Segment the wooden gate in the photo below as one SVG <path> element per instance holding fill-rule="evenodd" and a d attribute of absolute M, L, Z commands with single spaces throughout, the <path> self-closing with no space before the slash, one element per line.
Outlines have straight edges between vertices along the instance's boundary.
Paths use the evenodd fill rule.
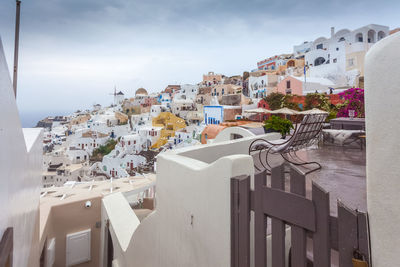
<path fill-rule="evenodd" d="M 284 164 L 272 169 L 271 176 L 267 176 L 265 171 L 256 174 L 254 178 L 254 190 L 250 190 L 250 177 L 242 176 L 232 178 L 231 185 L 231 267 L 238 267 L 250 266 L 250 258 L 253 253 L 255 267 L 267 267 L 267 244 L 271 246 L 271 257 L 270 261 L 272 267 L 284 267 L 287 260 L 291 267 L 304 267 L 308 266 L 321 267 L 339 266 L 344 267 L 353 267 L 352 259 L 354 254 L 363 255 L 365 261 L 370 262 L 370 252 L 367 213 L 351 210 L 338 200 L 337 216 L 330 216 L 329 194 L 313 182 L 312 187 L 311 197 L 306 199 L 306 177 L 293 167 L 290 167 L 289 182 L 285 184 Z M 253 221 L 254 227 L 254 250 L 250 251 L 250 235 L 251 211 L 255 212 Z M 290 248 L 285 245 L 285 240 L 287 232 L 290 232 Z M 290 249 L 289 258 L 285 256 L 285 252 Z M 267 236 L 270 236 L 270 242 L 267 242 Z"/>

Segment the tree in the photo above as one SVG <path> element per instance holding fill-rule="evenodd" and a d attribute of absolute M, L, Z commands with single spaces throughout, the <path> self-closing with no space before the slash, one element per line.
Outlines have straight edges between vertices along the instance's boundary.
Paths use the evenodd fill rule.
<path fill-rule="evenodd" d="M 282 108 L 287 108 L 295 110 L 300 110 L 300 108 L 298 104 L 294 102 L 293 103 L 294 97 L 296 95 L 287 94 L 285 95 L 284 96 L 283 103 L 281 105 Z"/>
<path fill-rule="evenodd" d="M 315 108 L 327 111 L 328 112 L 330 111 L 330 107 L 329 98 L 325 95 L 327 94 L 319 93 L 310 93 L 306 95 L 305 100 L 305 105 L 304 109 L 307 110 Z"/>
<path fill-rule="evenodd" d="M 282 108 L 288 108 L 296 110 L 300 110 L 300 109 L 297 103 L 293 102 L 293 99 L 294 95 L 288 94 L 285 95 L 281 93 L 277 92 L 273 92 L 266 97 L 265 100 L 268 104 L 269 108 L 272 110 L 274 110 Z"/>
<path fill-rule="evenodd" d="M 285 99 L 285 95 L 281 93 L 277 92 L 275 92 L 268 94 L 265 98 L 265 100 L 271 110 L 281 109 Z"/>

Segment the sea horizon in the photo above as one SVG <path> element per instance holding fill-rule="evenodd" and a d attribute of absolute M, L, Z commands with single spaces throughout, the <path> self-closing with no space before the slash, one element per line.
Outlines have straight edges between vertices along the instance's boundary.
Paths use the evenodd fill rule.
<path fill-rule="evenodd" d="M 23 128 L 32 128 L 36 126 L 39 121 L 49 116 L 64 116 L 69 115 L 73 113 L 73 111 L 60 111 L 48 110 L 40 111 L 34 110 L 36 111 L 20 111 L 19 113 L 21 124 Z"/>

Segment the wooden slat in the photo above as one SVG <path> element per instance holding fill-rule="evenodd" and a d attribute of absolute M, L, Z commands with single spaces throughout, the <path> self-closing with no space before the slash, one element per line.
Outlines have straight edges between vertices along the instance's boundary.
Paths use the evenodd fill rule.
<path fill-rule="evenodd" d="M 361 212 L 357 212 L 358 232 L 358 248 L 361 253 L 365 256 L 368 263 L 370 265 L 371 260 L 370 255 L 370 251 L 369 232 L 368 215 L 365 213 Z"/>
<path fill-rule="evenodd" d="M 234 267 L 249 266 L 250 262 L 250 177 L 246 176 L 232 177 L 231 184 L 231 266 Z"/>
<path fill-rule="evenodd" d="M 333 216 L 330 216 L 329 228 L 330 238 L 331 239 L 330 242 L 331 248 L 338 251 L 339 250 L 338 245 L 338 218 Z"/>
<path fill-rule="evenodd" d="M 242 177 L 239 181 L 239 256 L 239 266 L 250 266 L 250 177 L 248 176 L 246 177 Z"/>
<path fill-rule="evenodd" d="M 275 218 L 271 218 L 272 246 L 272 266 L 277 267 L 285 267 L 285 224 L 282 220 Z M 277 189 L 284 190 L 285 186 L 284 165 L 282 165 L 272 169 L 271 176 L 271 187 Z"/>
<path fill-rule="evenodd" d="M 238 205 L 239 201 L 239 182 L 237 179 L 233 178 L 231 180 L 231 267 L 239 267 L 239 213 L 239 209 Z"/>
<path fill-rule="evenodd" d="M 312 199 L 314 203 L 315 207 L 316 217 L 316 230 L 313 236 L 313 260 L 314 266 L 323 267 L 331 267 L 331 257 L 329 224 L 330 220 L 330 212 L 329 193 L 326 192 L 316 184 L 313 181 L 312 188 Z"/>
<path fill-rule="evenodd" d="M 5 267 L 3 266 L 12 267 L 13 265 L 13 228 L 9 227 L 10 228 L 7 228 L 5 232 L 4 232 L 0 242 L 0 267 Z"/>
<path fill-rule="evenodd" d="M 310 231 L 315 231 L 315 214 L 314 203 L 310 200 L 303 197 L 290 192 L 286 192 L 282 190 L 265 187 L 262 188 L 263 194 L 263 210 L 265 214 L 268 214 L 268 216 L 274 217 L 284 221 L 289 222 L 294 225 L 304 228 Z"/>
<path fill-rule="evenodd" d="M 266 169 L 265 171 L 255 174 L 254 181 L 254 255 L 255 267 L 266 267 L 267 258 L 266 253 L 267 249 L 266 242 L 266 217 L 263 211 L 263 194 L 263 188 L 266 184 Z"/>
<path fill-rule="evenodd" d="M 357 216 L 354 212 L 349 209 L 342 203 L 338 201 L 338 229 L 339 263 L 339 267 L 352 267 L 352 261 L 353 253 L 357 246 L 358 241 L 357 238 Z"/>
<path fill-rule="evenodd" d="M 292 257 L 292 267 L 307 267 L 306 248 L 306 232 L 303 228 L 296 226 L 291 226 L 291 239 L 292 251 L 291 249 Z M 304 197 L 306 192 L 305 187 L 305 176 L 301 174 L 297 171 L 291 167 L 290 187 L 290 191 L 295 194 L 297 194 Z M 298 209 L 297 212 L 298 214 L 300 210 L 303 216 L 307 217 L 307 213 L 305 215 L 303 209 Z M 312 219 L 315 220 L 315 217 Z"/>

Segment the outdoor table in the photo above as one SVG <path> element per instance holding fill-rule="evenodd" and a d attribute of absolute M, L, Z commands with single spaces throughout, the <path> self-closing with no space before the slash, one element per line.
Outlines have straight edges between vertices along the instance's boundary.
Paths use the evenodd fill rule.
<path fill-rule="evenodd" d="M 354 130 L 365 130 L 365 118 L 338 118 L 334 119 L 331 119 L 330 121 L 331 129 L 335 129 Z"/>

